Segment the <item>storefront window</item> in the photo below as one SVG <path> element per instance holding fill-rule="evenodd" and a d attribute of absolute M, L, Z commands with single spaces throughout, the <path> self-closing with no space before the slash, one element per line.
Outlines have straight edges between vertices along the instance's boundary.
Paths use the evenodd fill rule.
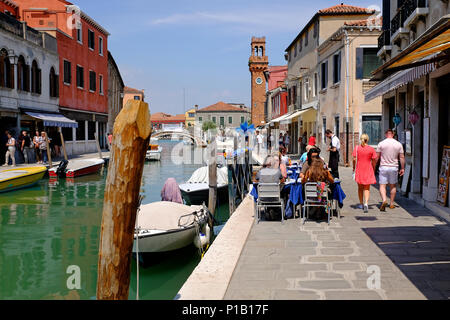
<path fill-rule="evenodd" d="M 96 128 L 95 122 L 91 121 L 89 121 L 88 124 L 88 140 L 95 140 L 95 136 Z"/>
<path fill-rule="evenodd" d="M 372 145 L 378 145 L 382 140 L 382 134 L 381 125 L 382 117 L 380 116 L 362 116 L 362 134 L 366 133 L 369 137 L 369 144 Z"/>

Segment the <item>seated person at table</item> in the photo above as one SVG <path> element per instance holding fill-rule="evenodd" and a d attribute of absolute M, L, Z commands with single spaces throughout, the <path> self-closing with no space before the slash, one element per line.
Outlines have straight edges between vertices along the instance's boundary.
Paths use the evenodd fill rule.
<path fill-rule="evenodd" d="M 308 154 L 310 150 L 314 148 L 314 146 L 308 145 L 306 148 L 306 152 L 304 153 L 303 154 L 300 159 L 300 163 L 303 164 L 307 161 L 308 157 Z"/>
<path fill-rule="evenodd" d="M 289 166 L 291 161 L 290 162 L 290 158 L 287 155 L 287 151 L 285 147 L 280 147 L 281 161 L 285 166 Z"/>
<path fill-rule="evenodd" d="M 276 158 L 272 156 L 268 156 L 265 160 L 263 167 L 257 174 L 255 179 L 259 182 L 264 183 L 277 183 L 284 182 L 284 178 L 280 169 L 279 164 L 279 160 Z"/>
<path fill-rule="evenodd" d="M 315 159 L 318 159 L 322 161 L 325 169 L 326 167 L 326 165 L 324 161 L 320 156 L 320 154 L 321 150 L 318 148 L 313 148 L 309 150 L 307 157 L 307 161 L 303 164 L 302 169 L 300 174 L 300 178 L 303 179 L 311 165 L 312 165 L 312 161 Z"/>
<path fill-rule="evenodd" d="M 325 182 L 330 184 L 334 184 L 334 179 L 330 172 L 324 168 L 323 161 L 319 159 L 314 159 L 311 165 L 305 175 L 302 179 L 302 183 L 304 184 L 308 182 Z"/>

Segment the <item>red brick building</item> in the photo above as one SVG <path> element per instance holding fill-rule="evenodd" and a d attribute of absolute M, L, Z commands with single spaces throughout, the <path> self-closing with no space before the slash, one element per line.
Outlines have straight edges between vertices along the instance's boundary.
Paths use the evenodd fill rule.
<path fill-rule="evenodd" d="M 0 0 L 0 12 L 16 17 L 14 18 L 19 18 L 18 15 L 18 4 L 11 0 Z"/>
<path fill-rule="evenodd" d="M 108 100 L 107 96 L 108 84 L 108 39 L 109 33 L 98 23 L 82 11 L 72 11 L 72 3 L 62 0 L 14 0 L 19 7 L 20 19 L 27 22 L 30 26 L 40 31 L 44 31 L 56 37 L 60 62 L 59 92 L 60 96 L 60 110 L 65 116 L 78 122 L 78 129 L 64 129 L 64 135 L 67 140 L 66 146 L 69 154 L 77 154 L 96 151 L 95 134 L 97 132 L 101 144 L 105 139 L 106 127 L 108 119 Z"/>

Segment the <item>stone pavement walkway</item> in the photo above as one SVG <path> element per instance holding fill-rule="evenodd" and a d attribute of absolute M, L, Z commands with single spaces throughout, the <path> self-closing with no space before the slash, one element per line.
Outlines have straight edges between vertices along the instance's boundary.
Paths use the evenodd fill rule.
<path fill-rule="evenodd" d="M 357 188 L 351 177 L 351 168 L 341 168 L 342 186 L 347 196 L 340 221 L 335 217 L 330 224 L 311 221 L 302 226 L 300 219 L 285 221 L 284 225 L 279 222 L 261 222 L 253 227 L 248 238 L 225 295 L 225 300 L 268 300 L 272 299 L 293 300 L 334 299 L 366 300 L 379 299 L 391 300 L 450 299 L 450 226 L 432 215 L 430 211 L 404 198 L 398 197 L 398 208 L 382 213 L 378 209 L 381 199 L 377 189 L 372 188 L 369 215 L 354 207 L 358 202 Z M 380 287 L 373 289 L 368 289 L 368 279 L 374 277 L 377 267 L 380 272 Z M 369 281 L 369 285 L 377 282 Z"/>

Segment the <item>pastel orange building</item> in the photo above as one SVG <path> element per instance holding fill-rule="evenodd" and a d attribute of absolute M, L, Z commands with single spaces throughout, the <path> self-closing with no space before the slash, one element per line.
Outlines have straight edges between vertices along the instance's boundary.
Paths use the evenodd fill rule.
<path fill-rule="evenodd" d="M 85 148 L 80 145 L 78 150 L 74 150 L 74 154 L 91 151 L 88 142 L 93 140 L 93 132 L 97 132 L 103 143 L 108 117 L 108 103 L 107 99 L 108 77 L 108 39 L 109 33 L 98 23 L 92 18 L 69 2 L 62 0 L 14 0 L 19 7 L 19 13 L 21 20 L 26 21 L 28 25 L 40 31 L 44 31 L 56 37 L 60 64 L 59 88 L 60 98 L 60 111 L 69 118 L 76 120 L 79 124 L 74 141 L 86 141 Z"/>

